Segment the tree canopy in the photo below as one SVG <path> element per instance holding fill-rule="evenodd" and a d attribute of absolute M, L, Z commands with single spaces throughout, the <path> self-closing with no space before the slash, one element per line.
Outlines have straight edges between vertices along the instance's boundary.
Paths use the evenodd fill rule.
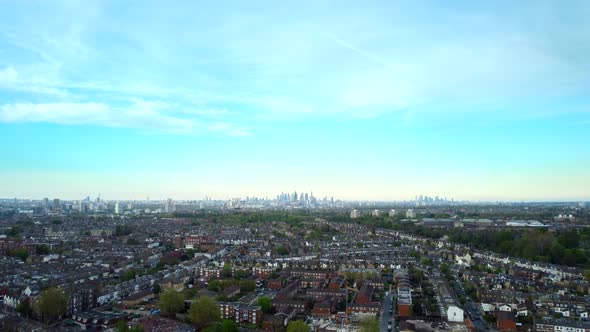
<path fill-rule="evenodd" d="M 158 307 L 163 315 L 167 315 L 170 316 L 182 311 L 184 308 L 184 298 L 182 294 L 173 289 L 168 289 L 161 294 L 158 303 Z"/>
<path fill-rule="evenodd" d="M 290 321 L 287 327 L 287 332 L 309 332 L 310 330 L 309 326 L 303 321 L 299 320 L 294 320 L 296 321 Z"/>
<path fill-rule="evenodd" d="M 289 253 L 288 249 L 283 246 L 279 246 L 277 249 L 277 254 L 281 255 L 282 256 L 288 255 Z"/>
<path fill-rule="evenodd" d="M 119 320 L 116 325 L 115 327 L 115 331 L 118 332 L 143 332 L 143 327 L 140 325 L 135 325 L 130 328 L 128 326 L 127 322 L 124 320 Z"/>
<path fill-rule="evenodd" d="M 378 320 L 374 317 L 369 317 L 364 319 L 363 319 L 360 324 L 360 331 L 363 332 L 379 332 L 380 329 Z"/>
<path fill-rule="evenodd" d="M 46 244 L 36 245 L 36 253 L 39 255 L 46 255 L 50 253 L 49 245 L 48 247 Z"/>
<path fill-rule="evenodd" d="M 129 269 L 131 270 L 127 270 L 124 275 L 124 280 L 127 281 L 134 279 L 136 277 L 137 273 L 134 269 Z"/>
<path fill-rule="evenodd" d="M 237 332 L 239 331 L 234 321 L 226 319 L 222 321 L 221 326 L 220 332 Z"/>
<path fill-rule="evenodd" d="M 270 298 L 266 297 L 260 297 L 258 300 L 258 304 L 261 308 L 264 313 L 269 313 L 271 310 L 272 306 Z"/>
<path fill-rule="evenodd" d="M 492 250 L 502 254 L 518 257 L 530 260 L 586 268 L 590 267 L 590 253 L 585 244 L 590 242 L 590 228 L 580 230 L 576 229 L 549 230 L 541 229 L 507 229 L 466 232 L 460 229 L 431 228 L 408 223 L 398 223 L 392 225 L 393 228 L 428 238 L 437 239 L 448 236 L 451 241 L 471 246 L 477 249 Z"/>
<path fill-rule="evenodd" d="M 17 257 L 24 261 L 29 257 L 29 253 L 26 249 L 22 248 L 18 248 L 11 250 L 9 253 L 10 256 Z"/>
<path fill-rule="evenodd" d="M 39 313 L 43 321 L 47 322 L 51 322 L 61 317 L 65 313 L 67 306 L 67 299 L 65 294 L 62 289 L 54 288 L 48 288 L 41 293 L 38 303 L 38 307 Z"/>
<path fill-rule="evenodd" d="M 115 228 L 114 236 L 123 236 L 128 235 L 132 233 L 132 229 L 130 226 L 126 225 L 117 225 Z"/>
<path fill-rule="evenodd" d="M 160 294 L 162 290 L 161 291 L 161 287 L 159 283 L 155 283 L 152 289 L 154 294 Z"/>
<path fill-rule="evenodd" d="M 200 329 L 203 329 L 220 320 L 220 313 L 218 304 L 213 300 L 209 297 L 205 296 L 201 296 L 193 301 L 190 308 L 189 313 L 189 317 L 190 321 Z"/>

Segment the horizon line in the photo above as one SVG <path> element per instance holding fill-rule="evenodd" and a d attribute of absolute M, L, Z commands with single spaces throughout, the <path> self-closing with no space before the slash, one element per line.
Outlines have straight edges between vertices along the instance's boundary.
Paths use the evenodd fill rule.
<path fill-rule="evenodd" d="M 489 199 L 485 200 L 455 199 L 445 201 L 448 203 L 533 203 L 583 203 L 590 202 L 590 198 L 585 199 Z M 263 197 L 252 195 L 253 196 L 239 197 L 215 198 L 211 197 L 174 199 L 173 197 L 161 198 L 156 198 L 152 199 L 148 197 L 141 199 L 134 198 L 112 199 L 106 199 L 101 197 L 100 199 L 107 202 L 136 201 L 146 202 L 147 201 L 165 201 L 169 199 L 178 202 L 204 201 L 208 198 L 212 201 L 227 201 L 235 199 L 256 198 L 266 200 L 276 200 L 276 197 Z M 392 203 L 409 203 L 416 202 L 416 200 L 402 199 L 348 199 L 334 198 L 334 201 L 346 202 L 349 203 L 353 202 Z M 85 199 L 77 199 L 58 197 L 34 197 L 17 197 L 0 197 L 1 201 L 17 200 L 42 201 L 45 199 L 52 200 L 57 199 L 65 201 L 80 201 Z M 430 204 L 426 206 L 439 205 L 445 205 L 447 204 Z"/>

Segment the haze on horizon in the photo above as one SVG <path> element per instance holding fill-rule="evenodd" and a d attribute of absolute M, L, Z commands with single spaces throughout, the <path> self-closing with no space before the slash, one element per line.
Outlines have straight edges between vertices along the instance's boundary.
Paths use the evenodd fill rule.
<path fill-rule="evenodd" d="M 215 3 L 134 1 L 3 1 L 0 18 L 0 197 L 79 199 L 97 193 L 108 199 L 188 199 L 257 196 L 270 198 L 283 191 L 304 191 L 341 199 L 408 200 L 419 194 L 447 196 L 463 200 L 590 200 L 590 1 L 497 1 L 484 3 L 467 1 L 372 1 L 366 2 L 300 1 L 290 4 L 265 1 Z"/>

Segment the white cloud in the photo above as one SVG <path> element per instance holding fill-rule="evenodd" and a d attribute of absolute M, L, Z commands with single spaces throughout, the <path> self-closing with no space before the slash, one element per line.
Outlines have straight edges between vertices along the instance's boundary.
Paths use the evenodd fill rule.
<path fill-rule="evenodd" d="M 68 94 L 58 86 L 60 85 L 54 82 L 49 84 L 47 79 L 39 77 L 39 73 L 37 72 L 30 77 L 25 77 L 21 74 L 12 66 L 8 66 L 3 69 L 0 69 L 0 89 L 5 89 L 11 91 L 25 92 L 30 93 L 62 97 L 64 97 Z M 36 66 L 33 66 L 33 72 Z"/>
<path fill-rule="evenodd" d="M 46 122 L 62 124 L 77 124 L 100 123 L 106 123 L 112 116 L 111 111 L 105 104 L 91 103 L 78 104 L 74 103 L 46 103 L 40 104 L 22 103 L 5 105 L 0 108 L 0 120 L 4 122 Z"/>
<path fill-rule="evenodd" d="M 18 75 L 17 71 L 11 66 L 9 66 L 5 68 L 0 70 L 0 84 L 5 83 L 13 82 L 17 80 Z"/>
<path fill-rule="evenodd" d="M 222 132 L 228 134 L 232 136 L 250 136 L 251 132 L 248 130 L 244 128 L 238 128 L 234 125 L 230 123 L 222 122 L 214 122 L 207 128 L 211 131 L 218 132 Z"/>
<path fill-rule="evenodd" d="M 25 103 L 5 104 L 0 107 L 0 122 L 42 122 L 69 125 L 94 125 L 110 127 L 119 127 L 136 128 L 182 134 L 189 134 L 198 132 L 201 123 L 193 119 L 186 119 L 162 114 L 157 110 L 141 104 L 131 105 L 127 107 L 112 107 L 106 104 L 89 102 L 85 103 Z"/>
<path fill-rule="evenodd" d="M 401 65 L 393 62 L 369 51 L 360 48 L 332 34 L 327 33 L 326 36 L 329 39 L 333 41 L 337 44 L 358 54 L 380 65 L 389 70 L 396 71 L 401 71 L 405 68 Z"/>
<path fill-rule="evenodd" d="M 588 76 L 572 58 L 571 54 L 583 56 L 583 48 L 560 51 L 558 45 L 574 45 L 584 40 L 583 33 L 572 34 L 569 41 L 562 33 L 548 34 L 531 27 L 527 20 L 505 18 L 505 11 L 440 9 L 436 6 L 418 6 L 397 4 L 378 9 L 343 6 L 325 16 L 320 9 L 309 13 L 293 7 L 290 19 L 263 11 L 212 8 L 199 20 L 163 20 L 152 12 L 164 11 L 173 17 L 184 18 L 185 10 L 172 6 L 133 15 L 116 7 L 97 5 L 72 21 L 55 20 L 47 23 L 46 29 L 24 29 L 34 23 L 30 15 L 22 16 L 14 25 L 6 39 L 31 60 L 0 69 L 0 88 L 30 92 L 58 98 L 60 102 L 79 103 L 126 101 L 136 98 L 165 100 L 171 107 L 144 106 L 149 109 L 158 108 L 158 114 L 181 120 L 185 117 L 209 117 L 220 120 L 229 115 L 256 121 L 343 114 L 355 117 L 377 116 L 383 113 L 415 108 L 427 103 L 436 105 L 468 102 L 484 104 L 491 100 L 509 105 L 513 99 L 534 98 L 538 96 L 575 94 L 588 85 Z M 427 24 L 421 24 L 419 19 L 421 11 L 440 14 Z M 56 6 L 55 16 L 69 15 L 71 8 Z M 587 31 L 585 22 L 580 28 L 570 30 Z M 266 10 L 281 12 L 270 5 Z M 587 65 L 587 58 L 581 58 L 580 63 Z M 461 109 L 460 105 L 444 109 Z"/>
<path fill-rule="evenodd" d="M 185 135 L 190 134 L 199 134 L 205 131 L 217 132 L 232 136 L 248 136 L 252 134 L 250 130 L 228 122 L 207 122 L 202 119 L 193 117 L 181 117 L 179 113 L 172 113 L 168 110 L 172 107 L 165 102 L 157 101 L 146 101 L 137 99 L 130 105 L 115 107 L 102 103 L 89 102 L 83 103 L 69 103 L 65 102 L 45 103 L 17 103 L 0 105 L 0 122 L 14 123 L 23 122 L 40 122 L 67 125 L 91 125 L 109 127 L 133 128 L 151 131 Z M 193 115 L 199 112 L 195 111 Z"/>

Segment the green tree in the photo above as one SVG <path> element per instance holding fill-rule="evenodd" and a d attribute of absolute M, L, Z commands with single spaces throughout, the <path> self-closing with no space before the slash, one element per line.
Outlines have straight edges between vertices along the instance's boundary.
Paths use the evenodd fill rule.
<path fill-rule="evenodd" d="M 134 279 L 136 276 L 136 271 L 133 269 L 129 269 L 131 270 L 127 270 L 124 275 L 124 280 L 127 281 Z"/>
<path fill-rule="evenodd" d="M 217 291 L 221 290 L 221 282 L 217 280 L 210 280 L 208 286 L 208 290 L 217 292 Z"/>
<path fill-rule="evenodd" d="M 115 229 L 114 235 L 117 236 L 123 236 L 131 234 L 132 230 L 130 226 L 126 225 L 117 225 Z"/>
<path fill-rule="evenodd" d="M 117 332 L 143 332 L 143 327 L 140 325 L 134 325 L 133 327 L 129 328 L 126 321 L 124 320 L 120 320 L 116 323 L 115 330 Z"/>
<path fill-rule="evenodd" d="M 49 245 L 48 247 L 46 244 L 36 245 L 36 253 L 39 255 L 46 255 L 50 253 Z"/>
<path fill-rule="evenodd" d="M 222 270 L 222 277 L 225 278 L 231 278 L 232 276 L 232 268 L 231 264 L 225 264 Z"/>
<path fill-rule="evenodd" d="M 221 323 L 221 331 L 224 332 L 237 332 L 239 331 L 234 321 L 226 319 Z"/>
<path fill-rule="evenodd" d="M 26 249 L 21 248 L 17 248 L 10 251 L 9 254 L 11 256 L 20 258 L 22 261 L 26 261 L 30 254 L 29 253 Z"/>
<path fill-rule="evenodd" d="M 134 238 L 128 238 L 127 243 L 127 245 L 140 245 L 141 243 L 140 241 Z"/>
<path fill-rule="evenodd" d="M 186 260 L 188 260 L 193 259 L 196 251 L 194 250 L 196 249 L 186 249 L 184 252 L 184 256 L 186 256 Z"/>
<path fill-rule="evenodd" d="M 283 246 L 279 246 L 277 249 L 277 254 L 282 255 L 280 256 L 285 256 L 289 254 L 289 253 L 288 249 Z"/>
<path fill-rule="evenodd" d="M 184 299 L 182 294 L 173 289 L 168 289 L 161 294 L 157 306 L 161 311 L 163 315 L 170 316 L 182 311 L 184 308 Z"/>
<path fill-rule="evenodd" d="M 22 231 L 22 229 L 18 226 L 12 226 L 8 232 L 7 235 L 11 237 L 17 237 Z"/>
<path fill-rule="evenodd" d="M 558 238 L 558 242 L 567 249 L 573 249 L 578 248 L 579 244 L 579 241 L 580 237 L 578 231 L 574 229 L 570 230 L 563 231 Z"/>
<path fill-rule="evenodd" d="M 117 322 L 115 326 L 115 331 L 118 332 L 128 332 L 129 329 L 127 324 L 125 320 L 122 319 L 118 321 Z"/>
<path fill-rule="evenodd" d="M 243 292 L 250 292 L 255 290 L 256 288 L 256 284 L 254 280 L 241 280 L 239 283 L 240 290 Z"/>
<path fill-rule="evenodd" d="M 244 279 L 248 277 L 248 273 L 245 271 L 240 269 L 236 271 L 235 275 L 237 279 Z"/>
<path fill-rule="evenodd" d="M 25 317 L 29 317 L 33 312 L 33 308 L 31 306 L 31 302 L 30 298 L 26 298 L 17 305 L 16 309 L 21 315 Z"/>
<path fill-rule="evenodd" d="M 200 330 L 205 328 L 213 323 L 220 321 L 220 313 L 218 304 L 209 297 L 205 296 L 201 296 L 192 302 L 189 312 L 189 318 L 192 323 L 197 326 Z"/>
<path fill-rule="evenodd" d="M 421 303 L 417 302 L 415 302 L 412 306 L 412 314 L 416 316 L 422 316 L 423 314 L 422 306 Z"/>
<path fill-rule="evenodd" d="M 54 288 L 48 288 L 41 293 L 38 303 L 38 310 L 41 317 L 44 322 L 51 322 L 56 319 L 60 318 L 65 312 L 67 307 L 67 299 L 65 294 L 62 289 Z"/>
<path fill-rule="evenodd" d="M 363 332 L 378 332 L 380 331 L 378 319 L 374 317 L 369 317 L 364 319 L 363 319 L 360 324 L 360 331 Z"/>
<path fill-rule="evenodd" d="M 287 332 L 310 332 L 310 329 L 308 325 L 303 321 L 299 320 L 294 320 L 296 321 L 290 321 L 287 327 Z"/>
<path fill-rule="evenodd" d="M 585 271 L 584 269 L 584 276 L 587 281 L 590 281 L 590 269 L 586 269 Z"/>
<path fill-rule="evenodd" d="M 181 292 L 185 300 L 189 300 L 194 298 L 196 294 L 197 290 L 193 287 L 194 288 L 185 287 Z"/>
<path fill-rule="evenodd" d="M 159 283 L 155 283 L 153 287 L 153 293 L 156 294 L 160 294 L 161 292 L 161 287 Z"/>
<path fill-rule="evenodd" d="M 135 325 L 129 329 L 129 332 L 143 332 L 143 326 L 142 326 L 138 324 L 136 325 Z"/>
<path fill-rule="evenodd" d="M 272 306 L 270 298 L 266 297 L 260 297 L 258 300 L 258 304 L 261 308 L 264 313 L 270 313 Z"/>

